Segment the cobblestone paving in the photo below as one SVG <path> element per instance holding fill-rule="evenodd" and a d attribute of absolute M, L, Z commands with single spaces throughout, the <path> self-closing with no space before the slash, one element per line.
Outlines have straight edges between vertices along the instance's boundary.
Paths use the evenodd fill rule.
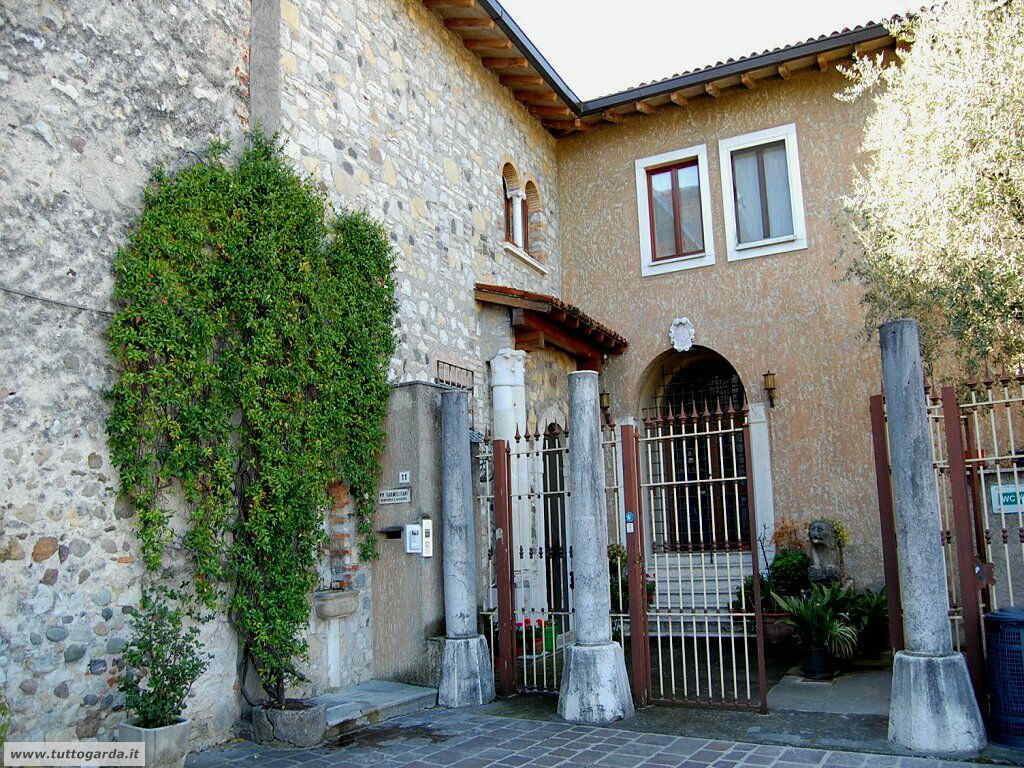
<path fill-rule="evenodd" d="M 506 718 L 448 710 L 431 710 L 388 721 L 343 738 L 338 744 L 311 749 L 270 749 L 243 741 L 190 756 L 186 768 L 349 768 L 507 768 L 529 766 L 572 768 L 648 768 L 952 768 L 972 764 L 908 757 L 773 746 L 633 732 L 615 729 Z"/>

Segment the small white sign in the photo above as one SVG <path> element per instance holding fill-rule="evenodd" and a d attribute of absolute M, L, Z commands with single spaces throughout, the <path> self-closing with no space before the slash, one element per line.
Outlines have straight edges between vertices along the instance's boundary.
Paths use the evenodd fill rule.
<path fill-rule="evenodd" d="M 427 558 L 432 557 L 433 551 L 432 519 L 426 518 L 421 521 L 420 526 L 422 530 L 422 557 Z"/>
<path fill-rule="evenodd" d="M 403 471 L 398 471 L 398 484 L 409 484 L 411 481 L 411 475 L 410 471 L 407 470 Z"/>
<path fill-rule="evenodd" d="M 1024 513 L 1024 485 L 1008 484 L 992 484 L 990 490 L 991 510 L 993 514 L 1017 514 Z"/>
<path fill-rule="evenodd" d="M 409 503 L 411 500 L 411 488 L 395 488 L 393 489 L 384 489 L 379 491 L 378 504 L 396 504 Z"/>
<path fill-rule="evenodd" d="M 422 552 L 422 541 L 423 543 L 421 528 L 419 524 L 414 523 L 405 525 L 405 553 L 418 554 Z"/>

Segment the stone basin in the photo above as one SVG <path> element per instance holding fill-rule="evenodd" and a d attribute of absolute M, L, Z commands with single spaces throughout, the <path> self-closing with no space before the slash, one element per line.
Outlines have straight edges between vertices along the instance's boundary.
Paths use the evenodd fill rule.
<path fill-rule="evenodd" d="M 324 620 L 349 616 L 355 612 L 359 604 L 359 592 L 347 590 L 321 590 L 314 593 L 314 604 L 317 616 Z"/>

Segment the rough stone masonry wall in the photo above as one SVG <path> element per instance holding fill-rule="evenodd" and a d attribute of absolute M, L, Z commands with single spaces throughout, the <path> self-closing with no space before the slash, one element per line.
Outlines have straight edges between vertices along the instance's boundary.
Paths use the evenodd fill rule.
<path fill-rule="evenodd" d="M 0 285 L 102 310 L 110 310 L 112 259 L 140 205 L 142 188 L 155 164 L 186 162 L 213 138 L 237 136 L 247 113 L 243 72 L 248 44 L 249 4 L 246 0 L 132 0 L 5 0 L 0 6 L 0 258 Z M 124 608 L 137 602 L 140 572 L 130 510 L 116 500 L 117 482 L 105 444 L 103 391 L 113 383 L 113 372 L 101 338 L 109 316 L 23 298 L 0 290 L 0 647 L 0 689 L 13 707 L 13 739 L 107 738 L 124 715 L 114 681 L 127 631 Z M 235 645 L 226 627 L 214 622 L 202 634 L 217 655 L 190 706 L 195 742 L 210 743 L 223 739 L 237 716 Z"/>
<path fill-rule="evenodd" d="M 473 298 L 473 283 L 481 280 L 558 295 L 561 286 L 554 140 L 480 62 L 419 0 L 281 0 L 281 125 L 288 140 L 286 151 L 328 186 L 335 204 L 366 209 L 385 223 L 398 249 L 399 343 L 391 369 L 395 381 L 433 380 L 437 358 L 475 369 L 477 376 L 477 413 L 487 420 L 486 356 L 482 354 L 477 306 Z M 542 212 L 532 223 L 545 227 L 548 274 L 543 274 L 501 248 L 504 233 L 501 168 L 506 159 L 515 165 L 523 182 L 533 178 L 540 193 Z"/>

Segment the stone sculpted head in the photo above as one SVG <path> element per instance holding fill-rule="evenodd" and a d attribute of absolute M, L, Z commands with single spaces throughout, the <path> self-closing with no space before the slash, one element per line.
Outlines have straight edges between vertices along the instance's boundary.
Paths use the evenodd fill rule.
<path fill-rule="evenodd" d="M 808 536 L 810 541 L 813 546 L 818 547 L 835 548 L 836 544 L 836 537 L 834 528 L 831 522 L 819 519 L 811 522 L 808 531 Z"/>

